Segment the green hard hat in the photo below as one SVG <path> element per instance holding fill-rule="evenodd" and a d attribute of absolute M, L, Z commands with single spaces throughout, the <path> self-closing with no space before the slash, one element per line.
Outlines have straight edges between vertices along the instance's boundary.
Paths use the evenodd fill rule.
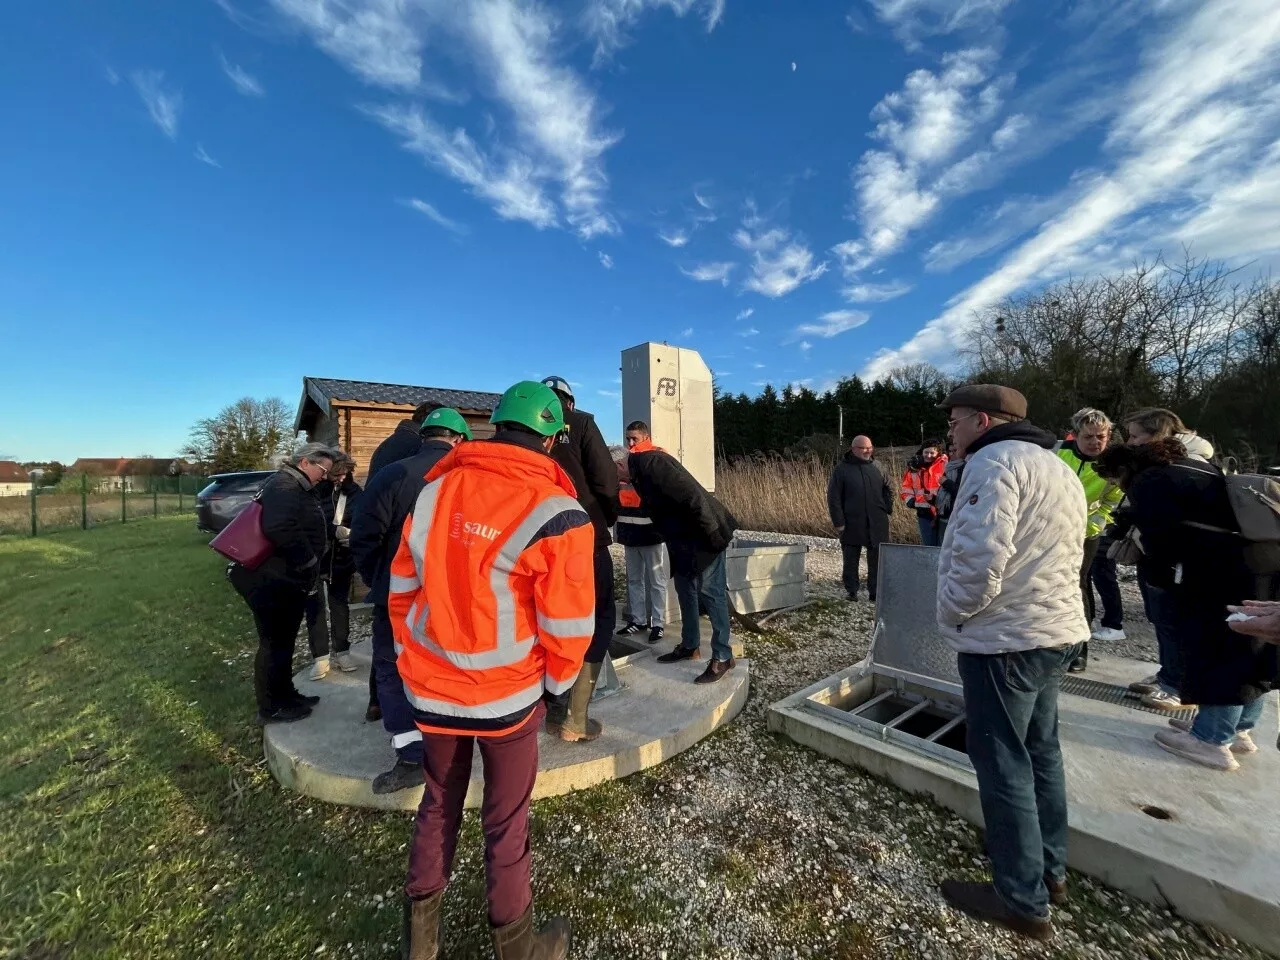
<path fill-rule="evenodd" d="M 520 424 L 543 436 L 554 436 L 565 428 L 563 406 L 558 396 L 547 385 L 534 381 L 521 381 L 508 389 L 502 396 L 490 419 L 492 424 L 511 423 Z"/>
<path fill-rule="evenodd" d="M 453 408 L 441 407 L 430 412 L 423 420 L 420 428 L 440 427 L 461 435 L 468 440 L 472 440 L 473 436 L 469 426 L 461 414 Z"/>

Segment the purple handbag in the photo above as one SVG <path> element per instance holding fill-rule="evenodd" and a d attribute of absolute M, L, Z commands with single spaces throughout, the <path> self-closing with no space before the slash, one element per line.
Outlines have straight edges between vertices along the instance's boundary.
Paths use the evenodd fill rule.
<path fill-rule="evenodd" d="M 273 543 L 264 535 L 262 527 L 262 507 L 255 496 L 209 544 L 212 549 L 250 571 L 255 570 L 273 554 Z"/>

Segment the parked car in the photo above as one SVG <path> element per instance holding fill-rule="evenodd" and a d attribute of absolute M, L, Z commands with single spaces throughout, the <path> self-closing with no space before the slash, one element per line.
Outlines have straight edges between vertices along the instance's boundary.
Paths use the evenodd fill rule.
<path fill-rule="evenodd" d="M 251 501 L 275 471 L 247 471 L 221 474 L 211 476 L 209 484 L 196 495 L 196 518 L 198 530 L 216 534 L 226 527 L 240 510 Z"/>

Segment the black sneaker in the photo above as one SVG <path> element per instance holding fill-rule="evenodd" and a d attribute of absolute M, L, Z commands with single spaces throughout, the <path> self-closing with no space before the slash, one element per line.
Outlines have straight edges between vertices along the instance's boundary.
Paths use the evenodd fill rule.
<path fill-rule="evenodd" d="M 660 626 L 656 626 L 651 629 L 648 638 L 648 644 L 655 644 L 661 641 L 664 637 L 664 628 Z"/>
<path fill-rule="evenodd" d="M 686 660 L 697 660 L 701 659 L 701 652 L 699 648 L 688 649 L 681 644 L 675 648 L 669 653 L 657 657 L 657 662 L 664 663 L 671 663 Z"/>
<path fill-rule="evenodd" d="M 633 636 L 641 632 L 645 628 L 641 625 L 633 622 L 629 622 L 622 628 L 617 631 L 616 636 Z"/>
<path fill-rule="evenodd" d="M 256 719 L 257 724 L 261 726 L 278 723 L 287 723 L 301 720 L 311 715 L 312 711 L 309 706 L 298 704 L 293 704 L 268 711 L 259 710 Z"/>
<path fill-rule="evenodd" d="M 417 786 L 424 786 L 424 776 L 422 764 L 401 760 L 397 760 L 396 764 L 389 770 L 375 777 L 372 783 L 372 792 L 379 795 L 391 793 Z"/>
<path fill-rule="evenodd" d="M 294 690 L 291 699 L 294 704 L 305 706 L 309 708 L 314 706 L 320 702 L 320 697 L 305 695 L 298 691 Z"/>
<path fill-rule="evenodd" d="M 382 720 L 382 711 L 379 703 L 370 703 L 367 707 L 365 714 L 365 722 L 376 722 Z"/>

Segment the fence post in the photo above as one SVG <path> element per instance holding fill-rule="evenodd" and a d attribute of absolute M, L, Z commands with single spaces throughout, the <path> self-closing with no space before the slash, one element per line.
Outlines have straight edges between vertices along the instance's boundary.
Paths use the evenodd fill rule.
<path fill-rule="evenodd" d="M 31 514 L 30 518 L 31 524 L 31 536 L 34 537 L 38 535 L 38 512 L 36 486 L 33 481 L 30 493 L 31 507 Z"/>
<path fill-rule="evenodd" d="M 183 475 L 180 473 L 177 478 L 177 482 L 179 502 L 179 508 L 178 512 L 181 513 L 184 511 L 183 498 Z"/>
<path fill-rule="evenodd" d="M 122 480 L 121 493 L 122 523 L 127 523 L 127 480 Z"/>
<path fill-rule="evenodd" d="M 153 517 L 158 517 L 158 488 L 153 484 L 152 490 L 153 496 Z"/>
<path fill-rule="evenodd" d="M 87 530 L 87 493 L 88 485 L 87 474 L 82 474 L 81 483 L 82 530 Z"/>

